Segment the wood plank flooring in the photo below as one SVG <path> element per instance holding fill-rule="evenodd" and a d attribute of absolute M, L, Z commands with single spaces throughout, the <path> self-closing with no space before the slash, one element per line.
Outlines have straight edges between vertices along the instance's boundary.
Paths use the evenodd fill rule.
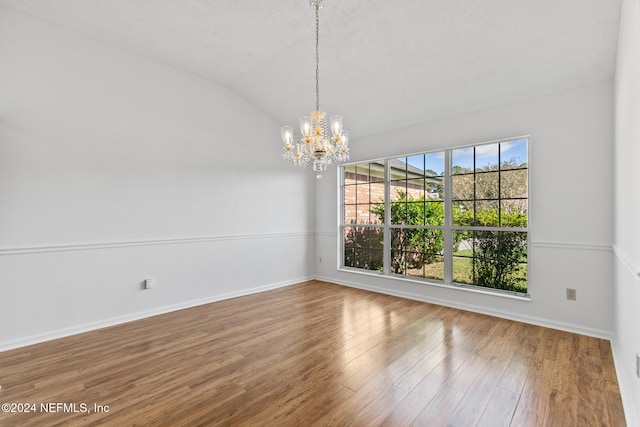
<path fill-rule="evenodd" d="M 210 304 L 10 351 L 0 353 L 0 403 L 16 404 L 5 408 L 24 411 L 27 403 L 31 412 L 0 412 L 0 426 L 96 425 L 211 426 L 490 426 L 625 426 L 624 416 L 609 342 L 593 338 L 316 281 L 312 281 L 267 292 Z"/>

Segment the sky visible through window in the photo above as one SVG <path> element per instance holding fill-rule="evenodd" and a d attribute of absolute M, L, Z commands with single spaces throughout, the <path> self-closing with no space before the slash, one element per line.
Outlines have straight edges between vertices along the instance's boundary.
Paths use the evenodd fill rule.
<path fill-rule="evenodd" d="M 476 167 L 481 169 L 488 166 L 494 166 L 498 164 L 498 147 L 500 147 L 500 158 L 503 164 L 509 162 L 519 165 L 528 163 L 527 147 L 528 143 L 528 139 L 520 139 L 506 142 L 476 146 Z M 437 152 L 435 153 L 428 153 L 424 156 L 410 156 L 406 158 L 398 158 L 398 160 L 405 162 L 419 169 L 435 171 L 439 175 L 444 175 L 444 152 Z M 452 150 L 452 162 L 454 167 L 459 166 L 464 169 L 473 170 L 473 147 Z"/>

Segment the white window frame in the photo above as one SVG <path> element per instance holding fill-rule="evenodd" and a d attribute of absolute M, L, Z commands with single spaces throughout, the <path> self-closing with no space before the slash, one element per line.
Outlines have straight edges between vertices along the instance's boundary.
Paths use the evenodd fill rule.
<path fill-rule="evenodd" d="M 531 137 L 527 135 L 516 137 L 460 146 L 432 150 L 410 154 L 405 154 L 379 159 L 364 160 L 340 165 L 338 172 L 338 270 L 361 274 L 380 276 L 393 279 L 454 288 L 499 295 L 513 296 L 519 298 L 530 299 L 531 294 L 530 243 L 531 205 L 530 190 L 527 193 L 527 227 L 456 226 L 452 224 L 452 152 L 459 149 L 470 148 L 499 143 L 500 144 L 523 139 L 527 139 L 527 185 L 529 189 L 531 177 L 530 156 Z M 466 284 L 453 281 L 453 232 L 458 231 L 498 231 L 521 232 L 527 233 L 527 289 L 527 293 L 492 288 L 471 284 Z M 391 200 L 390 159 L 437 153 L 444 152 L 444 226 L 430 226 L 391 224 Z M 396 274 L 391 272 L 391 231 L 395 228 L 430 229 L 442 229 L 444 234 L 444 247 L 443 251 L 444 269 L 443 280 Z M 344 222 L 345 216 L 344 189 L 345 167 L 372 162 L 384 162 L 384 180 L 385 190 L 384 203 L 385 219 L 384 224 L 348 224 Z M 345 227 L 373 227 L 382 228 L 384 233 L 383 248 L 383 268 L 382 272 L 344 265 L 345 256 L 344 233 Z"/>

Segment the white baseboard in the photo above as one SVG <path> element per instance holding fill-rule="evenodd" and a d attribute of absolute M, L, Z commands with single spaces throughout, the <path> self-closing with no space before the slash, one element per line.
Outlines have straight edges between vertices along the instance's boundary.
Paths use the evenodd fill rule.
<path fill-rule="evenodd" d="M 444 299 L 429 297 L 415 293 L 392 290 L 385 288 L 368 285 L 327 277 L 317 276 L 316 279 L 337 284 L 404 298 L 431 303 L 435 304 L 488 315 L 535 325 L 563 331 L 570 332 L 602 339 L 611 340 L 613 336 L 612 332 L 595 329 L 582 327 L 577 325 L 559 322 L 549 321 L 551 320 L 536 317 L 520 315 L 515 313 L 490 309 L 486 307 L 461 303 L 454 301 Z"/>
<path fill-rule="evenodd" d="M 173 305 L 160 307 L 145 311 L 98 321 L 68 328 L 61 329 L 8 341 L 0 342 L 0 352 L 27 346 L 82 333 L 96 330 L 154 316 L 210 303 L 257 293 L 288 286 L 296 284 L 313 279 L 313 277 L 305 277 L 256 287 L 212 296 L 200 299 L 188 301 Z"/>

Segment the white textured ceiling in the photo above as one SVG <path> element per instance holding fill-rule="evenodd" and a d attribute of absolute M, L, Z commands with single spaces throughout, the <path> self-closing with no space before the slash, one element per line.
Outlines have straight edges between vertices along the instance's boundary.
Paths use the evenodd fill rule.
<path fill-rule="evenodd" d="M 331 114 L 342 114 L 353 138 L 515 101 L 525 98 L 613 78 L 620 8 L 620 0 L 327 0 L 320 12 L 320 108 Z M 314 12 L 305 0 L 0 0 L 0 3 L 190 71 L 227 85 L 281 123 L 296 124 L 298 117 L 315 109 Z"/>

